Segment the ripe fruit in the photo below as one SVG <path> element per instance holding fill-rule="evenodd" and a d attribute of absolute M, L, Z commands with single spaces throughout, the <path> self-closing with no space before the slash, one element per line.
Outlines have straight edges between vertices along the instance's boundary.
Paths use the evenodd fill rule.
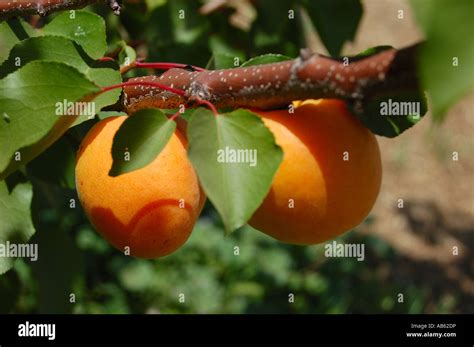
<path fill-rule="evenodd" d="M 205 197 L 199 186 L 198 179 L 186 153 L 186 143 L 179 131 L 175 132 L 166 146 L 153 162 L 141 169 L 114 177 L 108 175 L 112 162 L 111 150 L 114 136 L 126 117 L 111 117 L 101 121 L 92 128 L 83 140 L 76 161 L 76 184 L 79 197 L 87 216 L 98 231 L 113 245 L 124 252 L 128 245 L 131 255 L 146 258 L 154 258 L 164 256 L 176 250 L 188 239 L 205 201 Z"/>
<path fill-rule="evenodd" d="M 367 216 L 376 200 L 381 185 L 381 158 L 376 138 L 369 130 L 362 126 L 356 118 L 349 113 L 344 102 L 337 100 L 308 100 L 297 105 L 294 114 L 290 114 L 285 110 L 258 112 L 266 125 L 274 133 L 276 141 L 283 149 L 284 158 L 275 176 L 269 193 L 262 204 L 250 220 L 250 225 L 281 241 L 298 244 L 312 244 L 322 242 L 335 237 L 349 230 L 357 225 Z"/>

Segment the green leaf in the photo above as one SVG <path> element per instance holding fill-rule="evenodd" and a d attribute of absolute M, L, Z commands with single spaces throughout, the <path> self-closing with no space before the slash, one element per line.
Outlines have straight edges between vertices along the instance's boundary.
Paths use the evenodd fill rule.
<path fill-rule="evenodd" d="M 30 208 L 33 194 L 31 184 L 25 183 L 16 185 L 10 194 L 5 181 L 0 181 L 0 245 L 5 246 L 7 241 L 11 243 L 26 243 L 35 232 L 31 217 Z M 0 256 L 0 274 L 4 273 L 12 267 L 15 258 L 10 257 Z"/>
<path fill-rule="evenodd" d="M 11 158 L 18 149 L 34 144 L 48 136 L 57 137 L 58 134 L 49 134 L 51 129 L 64 118 L 74 121 L 73 116 L 67 116 L 59 117 L 57 113 L 57 104 L 66 100 L 74 102 L 89 94 L 99 91 L 98 87 L 77 70 L 63 63 L 34 61 L 4 78 L 0 82 L 0 109 L 3 116 L 0 120 L 0 146 L 2 150 L 0 154 L 0 177 L 4 175 L 7 167 L 11 159 L 13 167 L 23 165 L 40 153 L 53 142 L 47 141 L 29 157 L 20 151 L 21 157 Z"/>
<path fill-rule="evenodd" d="M 241 50 L 237 49 L 233 47 L 226 41 L 221 37 L 217 35 L 213 35 L 209 40 L 209 47 L 213 54 L 213 69 L 218 69 L 235 68 L 239 66 L 241 62 L 245 60 L 245 53 Z"/>
<path fill-rule="evenodd" d="M 103 87 L 114 85 L 122 82 L 122 78 L 120 72 L 116 70 L 109 68 L 93 68 L 86 71 L 86 76 L 98 86 Z M 96 113 L 103 109 L 104 107 L 115 104 L 119 99 L 121 93 L 121 89 L 120 88 L 111 90 L 101 94 L 93 99 L 95 111 Z M 91 118 L 89 115 L 80 115 L 77 119 L 72 126 L 79 124 Z"/>
<path fill-rule="evenodd" d="M 266 64 L 275 63 L 288 60 L 290 60 L 293 58 L 284 55 L 278 54 L 263 54 L 265 55 L 258 56 L 250 59 L 242 64 L 241 67 L 246 67 L 254 65 L 261 65 Z"/>
<path fill-rule="evenodd" d="M 36 60 L 45 60 L 63 62 L 74 67 L 84 74 L 89 68 L 80 53 L 80 48 L 74 44 L 74 42 L 64 37 L 52 36 L 45 36 L 43 37 L 35 37 L 26 39 L 17 43 L 11 50 L 8 58 L 0 67 L 0 78 L 4 77 L 10 73 L 26 65 L 30 62 Z"/>
<path fill-rule="evenodd" d="M 0 22 L 0 63 L 7 59 L 10 51 L 16 43 L 27 38 L 36 35 L 35 30 L 27 23 L 21 19 L 16 18 L 10 20 L 7 22 Z"/>
<path fill-rule="evenodd" d="M 359 0 L 322 0 L 314 1 L 308 0 L 306 4 L 307 11 L 313 23 L 316 28 L 321 39 L 329 52 L 333 56 L 339 55 L 343 45 L 346 41 L 353 41 L 359 22 L 362 16 L 363 10 L 362 6 Z"/>
<path fill-rule="evenodd" d="M 231 113 L 216 116 L 208 110 L 199 107 L 193 114 L 188 124 L 189 156 L 197 172 L 205 192 L 222 217 L 227 232 L 231 232 L 245 224 L 262 202 L 269 190 L 275 173 L 283 157 L 281 148 L 275 143 L 274 136 L 258 116 L 246 110 L 237 110 Z M 224 154 L 239 150 L 247 155 L 247 162 L 230 162 L 231 157 L 226 157 Z"/>
<path fill-rule="evenodd" d="M 134 49 L 126 44 L 125 41 L 121 41 L 118 43 L 121 48 L 121 50 L 119 53 L 119 61 L 120 67 L 123 67 L 128 66 L 132 64 L 136 61 L 136 53 Z"/>
<path fill-rule="evenodd" d="M 449 107 L 461 98 L 474 89 L 474 46 L 470 37 L 473 31 L 472 18 L 474 11 L 474 2 L 470 0 L 460 0 L 455 2 L 446 0 L 433 1 L 419 0 L 412 0 L 411 3 L 417 17 L 426 35 L 427 40 L 422 46 L 418 61 L 418 68 L 423 86 L 429 92 L 432 105 L 432 112 L 435 120 L 442 120 Z"/>
<path fill-rule="evenodd" d="M 426 113 L 427 109 L 426 99 L 422 91 L 418 92 L 407 92 L 393 93 L 375 96 L 368 100 L 364 105 L 362 111 L 357 108 L 351 108 L 352 112 L 362 121 L 362 123 L 374 133 L 378 135 L 392 138 L 397 136 L 420 121 Z M 399 114 L 403 110 L 412 111 L 407 113 Z"/>
<path fill-rule="evenodd" d="M 245 54 L 240 50 L 235 49 L 220 37 L 215 35 L 210 38 L 209 43 L 209 47 L 212 52 L 212 56 L 206 67 L 208 69 L 222 69 L 235 68 L 239 66 L 241 61 L 245 60 Z"/>
<path fill-rule="evenodd" d="M 234 56 L 227 53 L 218 52 L 214 52 L 211 58 L 206 67 L 206 69 L 212 70 L 225 69 L 235 68 L 234 61 Z"/>
<path fill-rule="evenodd" d="M 375 134 L 388 137 L 396 137 L 412 126 L 420 121 L 427 111 L 427 104 L 425 94 L 421 87 L 417 77 L 415 61 L 417 52 L 419 45 L 414 45 L 398 51 L 392 63 L 392 68 L 388 71 L 385 81 L 369 86 L 362 92 L 363 96 L 360 100 L 353 100 L 349 101 L 348 105 L 351 110 L 362 122 L 367 127 Z M 350 59 L 356 61 L 392 48 L 388 46 L 376 46 L 368 49 Z M 406 76 L 410 76 L 409 80 Z"/>
<path fill-rule="evenodd" d="M 188 108 L 184 110 L 184 112 L 178 108 L 174 108 L 176 109 L 161 109 L 161 110 L 167 117 L 175 115 L 178 112 L 180 112 L 179 117 L 179 119 L 184 120 L 182 121 L 188 122 L 190 119 L 192 115 L 195 110 L 194 108 Z"/>
<path fill-rule="evenodd" d="M 359 59 L 361 59 L 384 51 L 390 49 L 394 48 L 393 47 L 389 45 L 382 45 L 378 46 L 375 46 L 367 49 L 359 53 L 355 56 L 350 59 L 353 61 Z"/>
<path fill-rule="evenodd" d="M 176 127 L 176 123 L 165 116 L 161 110 L 157 109 L 145 109 L 139 111 L 126 119 L 117 132 L 114 138 L 112 149 L 113 164 L 109 174 L 111 176 L 116 176 L 139 169 L 149 164 L 158 156 L 162 149 L 166 146 Z M 130 155 L 129 161 L 125 155 L 126 150 Z"/>
<path fill-rule="evenodd" d="M 16 44 L 13 48 L 10 53 L 9 59 L 0 66 L 0 78 L 5 76 L 23 66 L 27 65 L 30 61 L 39 60 L 62 62 L 74 67 L 85 75 L 99 86 L 106 86 L 116 84 L 122 81 L 121 75 L 116 64 L 108 62 L 95 62 L 85 55 L 81 47 L 66 37 L 52 36 L 41 36 L 27 39 Z M 120 89 L 105 92 L 94 99 L 94 110 L 96 114 L 99 111 L 104 107 L 111 105 L 117 102 L 121 93 Z M 79 124 L 95 115 L 80 115 L 72 126 Z M 20 66 L 16 66 L 18 62 L 20 62 Z"/>
<path fill-rule="evenodd" d="M 78 10 L 73 12 L 65 12 L 60 14 L 42 29 L 45 35 L 56 35 L 66 37 L 74 41 L 81 46 L 88 55 L 94 59 L 98 59 L 104 56 L 107 48 L 106 39 L 105 22 L 103 18 L 96 14 L 85 11 Z"/>
<path fill-rule="evenodd" d="M 127 113 L 123 112 L 113 111 L 102 111 L 97 114 L 97 115 L 100 120 L 105 119 L 110 117 L 121 116 L 128 116 Z"/>

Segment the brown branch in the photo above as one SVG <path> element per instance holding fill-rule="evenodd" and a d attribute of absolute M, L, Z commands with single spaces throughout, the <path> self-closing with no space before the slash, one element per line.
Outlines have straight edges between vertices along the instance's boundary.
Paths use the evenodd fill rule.
<path fill-rule="evenodd" d="M 178 95 L 152 87 L 134 85 L 123 88 L 122 108 L 130 114 L 144 108 L 177 108 L 183 104 L 191 107 L 199 100 L 207 100 L 217 107 L 273 109 L 285 107 L 293 101 L 314 98 L 339 98 L 354 101 L 359 103 L 363 100 L 378 94 L 399 91 L 417 91 L 419 86 L 416 73 L 415 54 L 417 46 L 412 46 L 399 51 L 395 49 L 389 49 L 371 56 L 335 59 L 308 52 L 303 50 L 298 58 L 284 62 L 222 70 L 189 71 L 184 69 L 171 69 L 159 76 L 148 76 L 130 79 L 133 82 L 154 82 L 185 91 L 184 95 Z"/>
<path fill-rule="evenodd" d="M 17 16 L 20 16 L 32 14 L 36 14 L 44 16 L 52 12 L 57 11 L 81 8 L 91 4 L 102 3 L 107 3 L 110 8 L 111 8 L 116 15 L 120 14 L 120 6 L 117 0 L 0 0 L 0 19 L 5 19 Z"/>

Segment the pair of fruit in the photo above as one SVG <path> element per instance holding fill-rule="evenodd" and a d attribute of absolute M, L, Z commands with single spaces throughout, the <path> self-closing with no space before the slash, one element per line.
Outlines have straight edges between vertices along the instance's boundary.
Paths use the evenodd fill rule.
<path fill-rule="evenodd" d="M 381 163 L 378 145 L 374 135 L 349 113 L 344 102 L 337 100 L 308 100 L 298 104 L 293 115 L 284 110 L 258 112 L 265 124 L 273 133 L 277 143 L 283 148 L 284 158 L 274 178 L 271 189 L 262 204 L 250 220 L 249 224 L 281 241 L 299 244 L 312 244 L 322 242 L 335 237 L 359 224 L 371 210 L 379 191 L 381 179 Z M 94 226 L 109 242 L 122 251 L 129 249 L 131 255 L 147 258 L 155 258 L 169 254 L 179 248 L 188 238 L 205 202 L 205 196 L 199 185 L 198 178 L 187 156 L 185 139 L 178 129 L 156 159 L 144 168 L 116 177 L 107 176 L 112 164 L 111 149 L 114 135 L 126 117 L 110 117 L 96 124 L 83 140 L 76 163 L 76 180 L 79 197 L 86 213 Z"/>

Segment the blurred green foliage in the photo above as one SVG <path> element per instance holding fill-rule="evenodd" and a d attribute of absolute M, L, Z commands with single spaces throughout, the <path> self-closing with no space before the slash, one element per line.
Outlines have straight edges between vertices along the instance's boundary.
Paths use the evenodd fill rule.
<path fill-rule="evenodd" d="M 141 312 L 158 313 L 297 313 L 398 312 L 419 313 L 424 311 L 429 285 L 421 286 L 411 283 L 386 281 L 380 276 L 381 268 L 386 267 L 395 252 L 381 240 L 350 233 L 338 241 L 366 243 L 366 261 L 360 262 L 354 259 L 325 258 L 323 246 L 301 247 L 282 244 L 248 227 L 226 237 L 214 211 L 208 207 L 185 246 L 174 254 L 159 260 L 141 260 L 127 257 L 112 249 L 90 226 L 79 211 L 65 206 L 61 208 L 40 208 L 38 221 L 39 229 L 31 242 L 39 242 L 41 254 L 37 263 L 28 264 L 21 260 L 16 262 L 14 269 L 0 279 L 1 306 L 2 312 L 17 312 L 132 313 Z M 446 296 L 434 312 L 445 312 L 455 305 L 455 298 Z M 397 303 L 397 294 L 402 292 L 405 296 L 405 303 Z M 294 303 L 287 302 L 289 293 L 296 295 Z M 180 293 L 186 295 L 184 304 L 178 301 Z M 75 303 L 70 303 L 70 294 L 75 294 Z M 61 195 L 66 201 L 70 193 Z M 239 255 L 235 254 L 235 246 L 239 247 Z"/>
<path fill-rule="evenodd" d="M 337 240 L 341 242 L 365 244 L 365 260 L 360 262 L 353 258 L 329 258 L 324 255 L 324 244 L 308 247 L 294 246 L 281 243 L 249 227 L 242 228 L 229 236 L 225 235 L 216 211 L 208 204 L 187 243 L 174 254 L 158 260 L 145 260 L 131 258 L 114 249 L 96 233 L 85 218 L 80 206 L 70 208 L 71 199 L 75 199 L 76 192 L 34 179 L 34 220 L 38 231 L 30 242 L 39 243 L 40 254 L 37 262 L 18 260 L 11 271 L 0 277 L 0 312 L 83 313 L 378 313 L 421 313 L 434 303 L 429 312 L 449 312 L 453 310 L 462 310 L 456 296 L 449 292 L 432 297 L 431 284 L 411 277 L 397 278 L 392 268 L 399 257 L 391 247 L 379 239 L 352 231 Z M 404 294 L 404 303 L 398 303 L 399 292 Z M 289 302 L 289 294 L 294 294 L 294 303 Z M 180 303 L 179 294 L 184 294 L 185 301 Z"/>
<path fill-rule="evenodd" d="M 301 47 L 307 47 L 308 23 L 303 23 L 301 13 L 308 11 L 315 25 L 323 30 L 323 40 L 332 55 L 339 55 L 344 42 L 353 39 L 360 17 L 361 8 L 359 0 L 344 0 L 344 7 L 358 11 L 359 15 L 351 15 L 351 21 L 347 21 L 347 12 L 340 11 L 342 6 L 325 1 L 320 8 L 314 1 L 298 0 L 277 0 L 241 1 L 236 7 L 235 2 L 230 1 L 215 9 L 207 11 L 202 9 L 204 1 L 176 0 L 172 1 L 141 1 L 127 2 L 122 15 L 118 18 L 102 7 L 93 7 L 107 20 L 107 32 L 110 43 L 125 40 L 140 53 L 145 53 L 148 61 L 170 61 L 205 66 L 212 54 L 215 59 L 221 59 L 238 57 L 240 64 L 251 57 L 271 52 L 295 57 Z M 332 9 L 330 18 L 324 13 Z M 232 20 L 238 14 L 240 21 Z M 314 25 L 310 30 L 314 31 Z"/>

